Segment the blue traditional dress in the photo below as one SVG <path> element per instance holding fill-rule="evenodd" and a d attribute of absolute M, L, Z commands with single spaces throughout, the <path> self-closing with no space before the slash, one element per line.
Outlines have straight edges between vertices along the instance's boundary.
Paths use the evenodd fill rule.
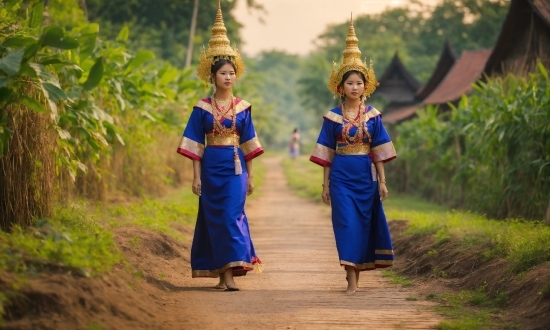
<path fill-rule="evenodd" d="M 191 159 L 201 161 L 201 195 L 199 199 L 199 208 L 191 252 L 192 277 L 217 277 L 231 267 L 235 276 L 244 275 L 257 263 L 261 263 L 255 251 L 250 235 L 248 221 L 244 210 L 247 188 L 248 174 L 244 163 L 260 155 L 264 152 L 256 134 L 251 117 L 251 104 L 241 99 L 235 99 L 236 119 L 235 136 L 222 136 L 214 134 L 213 107 L 210 97 L 200 101 L 194 106 L 177 152 Z M 232 118 L 221 117 L 220 123 L 227 128 L 232 128 Z M 241 164 L 234 162 L 234 152 L 235 138 L 238 139 L 238 155 Z M 235 164 L 242 166 L 242 174 L 235 175 Z"/>
<path fill-rule="evenodd" d="M 324 167 L 330 167 L 329 187 L 332 211 L 332 220 L 334 233 L 341 266 L 351 266 L 360 271 L 393 266 L 394 254 L 388 226 L 378 191 L 377 172 L 374 162 L 388 162 L 396 157 L 396 152 L 388 134 L 382 123 L 380 112 L 371 106 L 365 108 L 365 119 L 368 132 L 362 141 L 350 142 L 342 130 L 349 130 L 349 136 L 355 136 L 358 128 L 344 118 L 340 106 L 331 110 L 324 116 L 323 125 L 314 151 L 310 158 L 312 162 Z M 355 122 L 360 126 L 358 118 L 354 118 Z"/>

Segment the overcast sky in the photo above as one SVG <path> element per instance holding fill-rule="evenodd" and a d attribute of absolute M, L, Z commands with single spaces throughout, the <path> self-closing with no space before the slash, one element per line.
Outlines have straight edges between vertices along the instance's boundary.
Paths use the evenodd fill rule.
<path fill-rule="evenodd" d="M 304 55 L 314 49 L 313 40 L 325 30 L 326 26 L 330 24 L 341 23 L 349 19 L 351 11 L 354 16 L 359 15 L 380 13 L 389 7 L 403 5 L 404 0 L 256 0 L 263 5 L 268 13 L 260 13 L 266 24 L 258 22 L 258 12 L 249 13 L 244 1 L 238 1 L 238 6 L 234 12 L 236 17 L 244 26 L 240 34 L 245 43 L 239 46 L 240 51 L 248 55 L 253 56 L 264 50 L 282 50 L 288 53 Z M 422 2 L 433 5 L 440 2 L 440 0 L 421 0 Z"/>

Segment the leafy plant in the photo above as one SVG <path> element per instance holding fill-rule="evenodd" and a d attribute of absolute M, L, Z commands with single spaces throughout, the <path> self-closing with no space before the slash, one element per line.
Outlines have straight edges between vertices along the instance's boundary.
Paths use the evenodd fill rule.
<path fill-rule="evenodd" d="M 476 92 L 471 96 L 463 98 L 457 107 L 453 107 L 450 113 L 439 114 L 436 108 L 429 107 L 419 114 L 418 118 L 397 126 L 396 148 L 400 156 L 389 170 L 397 176 L 407 178 L 401 189 L 453 207 L 465 208 L 483 213 L 496 218 L 510 218 L 517 217 L 541 220 L 548 204 L 550 193 L 550 94 L 548 73 L 540 63 L 538 72 L 526 78 L 510 76 L 490 79 L 475 86 Z"/>

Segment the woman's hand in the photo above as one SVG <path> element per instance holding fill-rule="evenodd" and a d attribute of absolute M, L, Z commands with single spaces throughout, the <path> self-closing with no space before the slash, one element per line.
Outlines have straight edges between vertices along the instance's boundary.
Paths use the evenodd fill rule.
<path fill-rule="evenodd" d="M 194 178 L 192 185 L 192 191 L 195 195 L 200 196 L 201 196 L 201 179 L 199 178 Z"/>
<path fill-rule="evenodd" d="M 251 177 L 248 178 L 247 191 L 247 196 L 251 195 L 253 193 L 254 189 L 254 185 L 253 181 Z"/>
<path fill-rule="evenodd" d="M 329 189 L 328 184 L 324 184 L 323 186 L 322 197 L 323 202 L 328 205 L 331 205 Z"/>
<path fill-rule="evenodd" d="M 379 190 L 380 200 L 382 201 L 386 199 L 388 195 L 388 191 L 385 182 L 380 182 L 379 185 Z"/>

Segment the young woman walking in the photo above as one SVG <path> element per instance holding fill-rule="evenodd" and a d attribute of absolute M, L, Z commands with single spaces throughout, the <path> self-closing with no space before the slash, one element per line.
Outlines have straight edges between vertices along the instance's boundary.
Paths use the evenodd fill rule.
<path fill-rule="evenodd" d="M 351 20 L 341 65 L 333 69 L 328 86 L 331 91 L 340 96 L 342 103 L 328 112 L 324 117 L 323 125 L 315 148 L 310 160 L 324 168 L 322 200 L 332 208 L 332 221 L 340 263 L 346 270 L 348 283 L 347 293 L 355 293 L 358 287 L 359 275 L 361 271 L 392 266 L 394 257 L 390 234 L 381 202 L 388 197 L 384 164 L 397 156 L 389 136 L 382 123 L 380 112 L 371 106 L 365 106 L 364 102 L 378 86 L 371 63 L 369 68 L 362 60 L 355 31 Z"/>
<path fill-rule="evenodd" d="M 198 66 L 197 75 L 207 83 L 211 83 L 213 87 L 213 96 L 201 100 L 194 106 L 177 152 L 193 160 L 194 177 L 192 187 L 193 193 L 199 196 L 199 207 L 191 252 L 192 277 L 219 277 L 220 281 L 216 288 L 231 291 L 239 291 L 233 277 L 244 275 L 261 263 L 255 251 L 250 235 L 248 222 L 244 209 L 246 197 L 254 192 L 252 168 L 252 160 L 264 152 L 256 134 L 253 123 L 250 103 L 233 95 L 232 88 L 236 81 L 245 71 L 244 64 L 237 50 L 230 47 L 220 8 L 218 9 L 208 49 L 203 53 Z"/>

